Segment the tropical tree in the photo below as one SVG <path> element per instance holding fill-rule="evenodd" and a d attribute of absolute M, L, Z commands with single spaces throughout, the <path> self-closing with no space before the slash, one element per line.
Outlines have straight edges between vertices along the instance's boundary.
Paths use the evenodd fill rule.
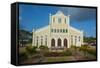
<path fill-rule="evenodd" d="M 73 53 L 75 53 L 76 54 L 78 50 L 78 47 L 76 45 L 72 45 L 71 48 L 73 49 Z"/>
<path fill-rule="evenodd" d="M 41 45 L 39 48 L 42 55 L 44 55 L 44 52 L 45 54 L 48 50 L 48 47 L 44 45 Z"/>
<path fill-rule="evenodd" d="M 85 37 L 84 35 L 84 42 L 91 43 L 91 42 L 95 42 L 96 38 L 94 37 Z"/>
<path fill-rule="evenodd" d="M 84 56 L 87 56 L 87 53 L 88 45 L 82 45 L 80 48 L 80 50 L 84 52 Z"/>
<path fill-rule="evenodd" d="M 26 49 L 26 53 L 27 53 L 29 58 L 33 56 L 35 53 L 36 55 L 37 50 L 36 52 L 37 47 L 35 46 L 27 46 Z"/>

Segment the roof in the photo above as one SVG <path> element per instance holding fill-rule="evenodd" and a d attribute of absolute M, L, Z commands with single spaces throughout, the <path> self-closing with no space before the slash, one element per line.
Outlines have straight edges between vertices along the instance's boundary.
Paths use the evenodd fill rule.
<path fill-rule="evenodd" d="M 65 16 L 63 12 L 62 11 L 58 11 L 55 15 L 61 15 Z"/>
<path fill-rule="evenodd" d="M 48 26 L 43 27 L 36 30 L 36 32 L 40 32 L 45 30 L 49 28 L 49 24 Z"/>
<path fill-rule="evenodd" d="M 79 33 L 83 32 L 82 31 L 70 26 L 70 30 L 71 29 Z"/>

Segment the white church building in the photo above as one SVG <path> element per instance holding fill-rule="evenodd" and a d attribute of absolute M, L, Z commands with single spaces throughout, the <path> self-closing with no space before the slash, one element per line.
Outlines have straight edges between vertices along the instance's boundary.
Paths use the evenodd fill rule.
<path fill-rule="evenodd" d="M 62 13 L 64 12 L 58 11 L 56 14 L 52 15 L 50 13 L 49 18 L 49 25 L 46 26 L 36 30 L 34 28 L 33 31 L 33 36 L 32 45 L 34 46 L 38 46 L 39 47 L 41 45 L 48 46 L 48 48 L 59 48 L 57 49 L 62 48 L 69 48 L 73 45 L 74 46 L 79 46 L 80 47 L 83 43 L 83 31 L 77 29 L 71 26 L 70 25 L 70 15 L 67 16 Z"/>

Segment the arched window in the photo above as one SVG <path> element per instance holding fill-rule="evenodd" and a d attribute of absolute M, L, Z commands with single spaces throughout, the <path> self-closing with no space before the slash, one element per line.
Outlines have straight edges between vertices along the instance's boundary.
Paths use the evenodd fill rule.
<path fill-rule="evenodd" d="M 51 29 L 51 32 L 53 32 L 53 29 Z"/>
<path fill-rule="evenodd" d="M 71 35 L 71 45 L 73 45 L 73 35 Z"/>
<path fill-rule="evenodd" d="M 61 23 L 61 18 L 58 18 L 58 23 Z"/>
<path fill-rule="evenodd" d="M 65 29 L 63 29 L 63 33 L 65 33 Z"/>
<path fill-rule="evenodd" d="M 55 47 L 55 39 L 52 39 L 51 42 L 51 47 Z"/>
<path fill-rule="evenodd" d="M 55 28 L 54 30 L 55 34 L 57 31 Z"/>
<path fill-rule="evenodd" d="M 59 29 L 57 29 L 57 33 L 59 33 Z"/>
<path fill-rule="evenodd" d="M 75 46 L 77 42 L 77 36 L 75 36 Z"/>
<path fill-rule="evenodd" d="M 55 16 L 53 19 L 53 23 L 55 23 Z"/>
<path fill-rule="evenodd" d="M 47 34 L 45 37 L 45 45 L 47 45 Z"/>
<path fill-rule="evenodd" d="M 60 29 L 60 32 L 62 32 L 62 29 Z"/>
<path fill-rule="evenodd" d="M 59 37 L 58 42 L 58 46 L 61 47 L 61 39 Z"/>
<path fill-rule="evenodd" d="M 64 47 L 68 47 L 67 46 L 68 42 L 67 44 L 67 39 L 64 39 Z"/>
<path fill-rule="evenodd" d="M 41 45 L 43 45 L 43 36 L 41 36 Z"/>
<path fill-rule="evenodd" d="M 65 19 L 65 24 L 66 22 L 66 17 Z"/>
<path fill-rule="evenodd" d="M 79 37 L 79 43 L 80 41 L 80 35 Z"/>
<path fill-rule="evenodd" d="M 65 28 L 66 34 L 68 32 L 67 28 L 66 30 Z"/>

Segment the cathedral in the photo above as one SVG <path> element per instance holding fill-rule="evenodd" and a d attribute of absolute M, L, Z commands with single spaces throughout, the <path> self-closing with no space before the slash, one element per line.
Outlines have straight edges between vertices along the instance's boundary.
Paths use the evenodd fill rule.
<path fill-rule="evenodd" d="M 81 30 L 79 30 L 71 26 L 70 25 L 70 15 L 65 16 L 67 15 L 63 15 L 65 14 L 61 11 L 58 11 L 57 13 L 53 15 L 51 14 L 49 14 L 49 23 L 48 25 L 38 29 L 37 30 L 33 29 L 33 35 L 32 44 L 33 46 L 37 46 L 39 47 L 41 45 L 47 46 L 49 48 L 59 48 L 57 49 L 64 48 L 70 48 L 72 46 L 76 46 L 80 47 L 83 43 L 83 31 Z"/>

